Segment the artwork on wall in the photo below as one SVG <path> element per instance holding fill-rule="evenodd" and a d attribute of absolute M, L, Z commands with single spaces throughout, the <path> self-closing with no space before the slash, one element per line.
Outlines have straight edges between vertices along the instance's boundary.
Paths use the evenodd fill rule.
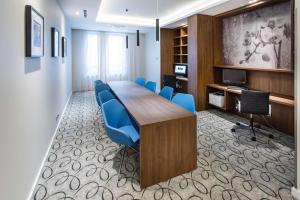
<path fill-rule="evenodd" d="M 67 55 L 67 39 L 64 37 L 62 37 L 62 57 L 66 57 Z"/>
<path fill-rule="evenodd" d="M 291 70 L 292 62 L 292 41 L 291 18 L 291 7 L 290 2 L 286 2 L 266 7 L 231 17 L 225 18 L 223 20 L 223 60 L 225 65 L 243 66 L 248 67 L 266 68 Z"/>
<path fill-rule="evenodd" d="M 25 55 L 27 57 L 42 57 L 44 54 L 44 20 L 43 16 L 36 11 L 32 6 L 28 5 L 26 5 L 25 10 L 25 37 L 26 39 L 25 44 L 26 42 Z"/>
<path fill-rule="evenodd" d="M 58 57 L 59 55 L 59 33 L 57 29 L 53 27 L 51 29 L 51 47 L 52 57 Z"/>

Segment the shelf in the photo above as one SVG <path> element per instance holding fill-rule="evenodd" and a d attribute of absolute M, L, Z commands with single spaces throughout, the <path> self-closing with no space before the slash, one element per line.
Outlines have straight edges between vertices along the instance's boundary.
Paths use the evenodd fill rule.
<path fill-rule="evenodd" d="M 189 44 L 185 44 L 183 45 L 175 45 L 174 48 L 185 47 L 189 46 L 187 45 Z"/>
<path fill-rule="evenodd" d="M 174 37 L 174 39 L 178 39 L 188 37 L 188 35 L 181 35 L 183 36 L 178 36 Z"/>
<path fill-rule="evenodd" d="M 188 56 L 188 54 L 174 54 L 174 56 Z"/>
<path fill-rule="evenodd" d="M 188 63 L 175 63 L 173 64 L 180 65 L 188 65 Z"/>
<path fill-rule="evenodd" d="M 237 69 L 251 71 L 260 71 L 267 72 L 284 73 L 289 73 L 293 74 L 295 72 L 291 70 L 281 69 L 264 68 L 248 67 L 237 66 L 223 65 L 216 65 L 213 67 L 217 68 L 230 69 Z"/>

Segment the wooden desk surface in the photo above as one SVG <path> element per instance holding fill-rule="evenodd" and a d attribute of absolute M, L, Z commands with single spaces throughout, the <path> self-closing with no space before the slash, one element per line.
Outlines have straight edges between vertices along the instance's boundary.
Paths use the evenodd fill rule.
<path fill-rule="evenodd" d="M 294 107 L 294 100 L 292 99 L 285 98 L 277 96 L 271 95 L 270 96 L 270 102 L 279 104 L 291 107 Z M 241 94 L 242 91 L 240 90 L 228 89 L 227 86 L 226 86 L 219 84 L 209 84 L 208 87 L 209 87 L 225 91 L 232 93 L 239 94 Z"/>
<path fill-rule="evenodd" d="M 140 126 L 161 122 L 182 118 L 190 117 L 194 115 L 193 113 L 189 112 L 173 103 L 165 99 L 143 87 L 133 82 L 125 81 L 118 81 L 116 82 L 109 82 L 108 84 L 112 90 L 118 98 L 124 105 L 127 109 L 130 114 L 136 121 Z"/>

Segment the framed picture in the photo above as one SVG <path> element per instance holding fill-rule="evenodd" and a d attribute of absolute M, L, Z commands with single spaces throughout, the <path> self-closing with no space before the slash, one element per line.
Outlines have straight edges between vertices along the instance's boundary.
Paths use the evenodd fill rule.
<path fill-rule="evenodd" d="M 52 55 L 52 57 L 58 57 L 59 55 L 59 33 L 57 29 L 53 27 L 51 29 L 51 45 L 52 51 L 51 49 Z"/>
<path fill-rule="evenodd" d="M 62 57 L 67 57 L 67 39 L 64 37 L 62 37 Z"/>
<path fill-rule="evenodd" d="M 28 57 L 40 57 L 44 56 L 44 19 L 42 15 L 35 10 L 32 6 L 28 5 L 26 5 L 25 10 L 25 41 L 26 45 L 25 52 L 25 56 Z"/>

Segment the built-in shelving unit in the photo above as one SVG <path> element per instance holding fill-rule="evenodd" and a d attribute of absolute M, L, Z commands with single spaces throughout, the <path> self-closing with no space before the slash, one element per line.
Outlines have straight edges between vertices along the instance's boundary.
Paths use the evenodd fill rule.
<path fill-rule="evenodd" d="M 180 27 L 174 30 L 174 52 L 174 59 L 173 63 L 176 64 L 183 64 L 187 65 L 188 63 L 188 27 L 186 26 L 182 26 L 184 27 Z"/>
<path fill-rule="evenodd" d="M 260 71 L 267 72 L 284 73 L 289 73 L 293 74 L 295 72 L 292 70 L 283 69 L 267 68 L 250 67 L 239 66 L 225 65 L 214 65 L 214 68 L 229 69 L 237 69 L 249 71 Z"/>

